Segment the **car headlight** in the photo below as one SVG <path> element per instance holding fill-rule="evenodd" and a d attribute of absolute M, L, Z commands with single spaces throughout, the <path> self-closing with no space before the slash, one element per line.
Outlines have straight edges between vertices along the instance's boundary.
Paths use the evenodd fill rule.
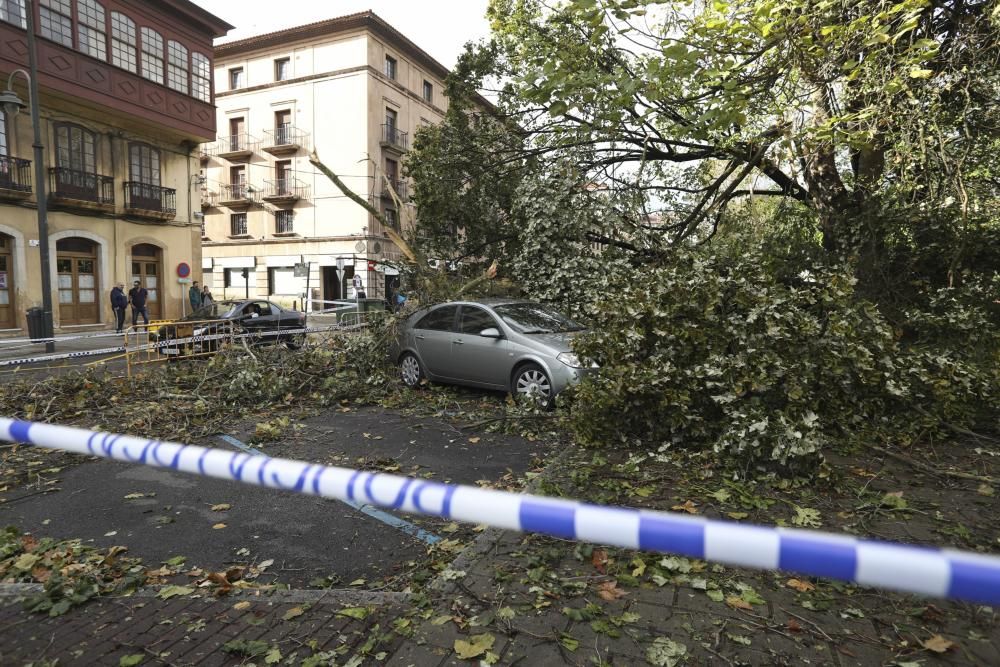
<path fill-rule="evenodd" d="M 582 368 L 583 366 L 578 357 L 575 353 L 567 352 L 563 352 L 556 356 L 557 360 L 568 366 L 575 368 Z"/>

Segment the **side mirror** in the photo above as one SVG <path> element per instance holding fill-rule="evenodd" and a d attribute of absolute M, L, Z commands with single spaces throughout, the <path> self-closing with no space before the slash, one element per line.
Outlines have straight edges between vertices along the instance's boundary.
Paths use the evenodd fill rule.
<path fill-rule="evenodd" d="M 482 330 L 479 335 L 482 337 L 499 339 L 503 337 L 501 333 L 496 327 L 493 327 Z"/>

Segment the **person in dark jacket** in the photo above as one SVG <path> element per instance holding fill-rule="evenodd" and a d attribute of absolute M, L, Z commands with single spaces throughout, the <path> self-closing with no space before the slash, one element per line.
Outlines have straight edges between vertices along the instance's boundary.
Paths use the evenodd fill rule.
<path fill-rule="evenodd" d="M 140 285 L 138 280 L 134 282 L 134 286 L 129 293 L 129 299 L 132 309 L 132 326 L 136 326 L 140 313 L 142 316 L 145 324 L 148 325 L 149 321 L 146 303 L 148 295 L 148 291 Z"/>
<path fill-rule="evenodd" d="M 112 308 L 116 318 L 116 333 L 122 333 L 125 318 L 125 313 L 128 303 L 128 299 L 124 292 L 124 283 L 117 283 L 111 292 L 110 297 Z"/>
<path fill-rule="evenodd" d="M 194 281 L 189 289 L 189 299 L 193 313 L 199 309 L 202 305 L 202 292 L 198 282 Z"/>

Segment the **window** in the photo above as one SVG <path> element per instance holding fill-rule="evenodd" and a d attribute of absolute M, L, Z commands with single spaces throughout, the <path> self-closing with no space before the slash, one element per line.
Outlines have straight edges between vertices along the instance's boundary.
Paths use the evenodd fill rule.
<path fill-rule="evenodd" d="M 253 268 L 226 268 L 224 275 L 224 287 L 229 288 L 236 288 L 240 289 L 253 288 L 256 286 L 256 270 Z M 248 272 L 245 279 L 243 273 L 244 271 Z"/>
<path fill-rule="evenodd" d="M 242 88 L 245 84 L 244 73 L 244 69 L 240 67 L 238 68 L 231 68 L 229 71 L 229 86 L 231 90 Z"/>
<path fill-rule="evenodd" d="M 293 143 L 291 133 L 291 110 L 283 110 L 275 112 L 275 145 L 285 145 Z"/>
<path fill-rule="evenodd" d="M 26 28 L 26 16 L 24 0 L 0 0 L 0 21 L 2 21 L 16 25 L 22 28 Z"/>
<path fill-rule="evenodd" d="M 245 196 L 246 184 L 246 172 L 245 165 L 230 167 L 230 183 L 232 187 L 234 197 L 241 198 Z"/>
<path fill-rule="evenodd" d="M 168 70 L 167 85 L 172 89 L 187 94 L 189 93 L 189 62 L 188 49 L 177 41 L 171 40 L 168 43 Z"/>
<path fill-rule="evenodd" d="M 392 80 L 397 80 L 397 63 L 396 59 L 386 54 L 385 59 L 385 68 L 384 72 L 386 77 Z"/>
<path fill-rule="evenodd" d="M 230 217 L 230 236 L 244 236 L 248 235 L 247 217 L 247 213 L 233 213 Z"/>
<path fill-rule="evenodd" d="M 290 234 L 294 232 L 294 224 L 293 226 L 294 212 L 291 210 L 278 210 L 275 214 L 275 234 Z"/>
<path fill-rule="evenodd" d="M 275 81 L 283 81 L 290 78 L 290 58 L 282 58 L 274 60 L 274 75 Z"/>
<path fill-rule="evenodd" d="M 192 55 L 192 96 L 205 102 L 211 102 L 211 66 L 209 58 L 202 53 L 194 52 Z"/>
<path fill-rule="evenodd" d="M 413 328 L 443 331 L 452 331 L 454 328 L 454 322 L 458 307 L 453 305 L 436 308 L 426 315 Z"/>
<path fill-rule="evenodd" d="M 279 184 L 279 188 L 283 191 L 291 187 L 292 171 L 291 160 L 283 160 L 275 162 L 275 177 Z"/>
<path fill-rule="evenodd" d="M 70 0 L 40 0 L 40 27 L 42 36 L 69 47 L 73 47 L 72 20 L 72 9 Z"/>
<path fill-rule="evenodd" d="M 130 147 L 130 168 L 131 180 L 145 184 L 158 186 L 160 182 L 160 158 L 158 150 L 146 144 L 132 143 Z"/>
<path fill-rule="evenodd" d="M 113 11 L 111 15 L 112 39 L 112 63 L 116 66 L 137 73 L 136 27 L 134 22 L 126 15 Z"/>
<path fill-rule="evenodd" d="M 60 167 L 78 172 L 96 174 L 96 141 L 93 133 L 77 125 L 65 124 L 58 124 L 55 131 L 57 164 Z"/>
<path fill-rule="evenodd" d="M 0 111 L 0 156 L 5 156 L 9 154 L 7 131 L 7 121 L 5 112 Z"/>
<path fill-rule="evenodd" d="M 142 43 L 142 76 L 159 84 L 164 84 L 164 61 L 163 57 L 164 43 L 161 35 L 148 27 L 143 27 L 141 31 Z"/>
<path fill-rule="evenodd" d="M 423 99 L 429 103 L 433 103 L 433 86 L 431 82 L 425 80 L 423 83 Z"/>
<path fill-rule="evenodd" d="M 398 222 L 397 213 L 395 209 L 388 208 L 384 210 L 384 217 L 387 224 L 390 227 L 394 230 L 399 230 Z"/>
<path fill-rule="evenodd" d="M 478 335 L 485 329 L 492 328 L 499 328 L 495 319 L 484 309 L 470 306 L 463 306 L 461 312 L 459 328 L 460 333 Z"/>
<path fill-rule="evenodd" d="M 296 295 L 301 292 L 300 285 L 300 280 L 294 276 L 294 269 L 290 267 L 286 268 L 281 268 L 273 267 L 269 269 L 269 294 L 274 295 Z"/>
<path fill-rule="evenodd" d="M 104 7 L 95 0 L 77 0 L 79 50 L 101 60 L 107 60 L 106 24 Z"/>
<path fill-rule="evenodd" d="M 398 161 L 386 157 L 385 164 L 385 173 L 386 177 L 392 184 L 394 188 L 397 188 L 397 182 L 399 175 Z"/>

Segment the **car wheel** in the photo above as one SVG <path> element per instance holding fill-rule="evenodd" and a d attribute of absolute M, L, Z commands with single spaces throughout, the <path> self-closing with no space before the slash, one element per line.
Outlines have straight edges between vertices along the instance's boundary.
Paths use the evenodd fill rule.
<path fill-rule="evenodd" d="M 399 363 L 402 380 L 407 387 L 413 388 L 419 386 L 421 380 L 424 376 L 423 370 L 419 361 L 416 356 L 411 353 L 407 353 L 402 356 Z"/>
<path fill-rule="evenodd" d="M 543 369 L 538 364 L 530 363 L 519 367 L 515 372 L 512 383 L 514 396 L 517 401 L 525 400 L 530 401 L 545 409 L 550 409 L 554 406 L 554 402 L 551 382 Z"/>

